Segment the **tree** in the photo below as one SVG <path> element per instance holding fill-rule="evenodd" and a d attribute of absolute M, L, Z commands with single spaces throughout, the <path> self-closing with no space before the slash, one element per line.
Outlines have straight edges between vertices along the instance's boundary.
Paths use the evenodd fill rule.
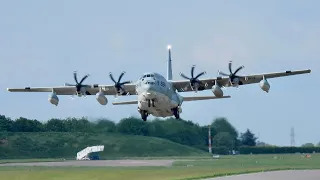
<path fill-rule="evenodd" d="M 0 115 L 0 132 L 11 131 L 13 131 L 13 125 L 14 121 L 13 121 L 9 118 L 5 117 L 4 115 Z"/>
<path fill-rule="evenodd" d="M 302 147 L 314 147 L 314 144 L 312 143 L 306 143 L 301 146 Z"/>
<path fill-rule="evenodd" d="M 256 146 L 261 146 L 259 147 L 264 146 L 271 146 L 271 145 L 261 141 L 257 141 L 256 144 Z"/>
<path fill-rule="evenodd" d="M 220 133 L 225 132 L 227 132 L 229 135 L 226 136 L 230 137 L 232 140 L 232 149 L 236 149 L 240 143 L 238 139 L 238 132 L 233 125 L 230 124 L 226 118 L 222 117 L 218 118 L 216 118 L 211 125 L 212 129 L 213 127 L 213 133 L 215 134 L 212 134 L 213 138 Z M 224 135 L 225 137 L 227 133 L 223 133 Z"/>
<path fill-rule="evenodd" d="M 149 135 L 148 124 L 150 122 L 145 122 L 140 119 L 132 117 L 128 117 L 130 118 L 125 118 L 120 121 L 117 125 L 117 128 L 118 132 L 125 134 L 138 135 L 142 135 L 147 136 Z"/>
<path fill-rule="evenodd" d="M 114 122 L 107 119 L 102 119 L 104 118 L 98 120 L 96 125 L 95 126 L 95 130 L 98 132 L 116 132 L 116 124 Z"/>
<path fill-rule="evenodd" d="M 65 120 L 63 120 L 64 125 L 68 132 L 92 132 L 93 130 L 93 126 L 94 126 L 92 122 L 89 121 L 85 118 L 83 117 L 79 119 L 75 118 L 68 118 Z"/>
<path fill-rule="evenodd" d="M 213 146 L 216 147 L 225 147 L 229 149 L 230 150 L 234 149 L 235 140 L 233 136 L 228 132 L 218 132 L 213 138 Z"/>
<path fill-rule="evenodd" d="M 18 132 L 39 132 L 43 130 L 43 124 L 40 122 L 36 120 L 31 120 L 21 117 L 17 119 L 16 120 L 13 125 L 14 125 L 14 129 Z"/>
<path fill-rule="evenodd" d="M 242 145 L 249 146 L 255 146 L 256 144 L 257 137 L 255 137 L 255 136 L 248 128 L 245 133 L 242 133 L 240 138 Z"/>
<path fill-rule="evenodd" d="M 230 124 L 226 118 L 220 117 L 222 118 L 216 118 L 211 125 L 211 126 L 213 129 L 215 133 L 224 132 L 228 132 L 233 138 L 237 138 L 238 137 L 238 133 L 234 126 Z"/>
<path fill-rule="evenodd" d="M 45 128 L 46 126 L 46 131 L 51 132 L 49 131 L 56 132 L 64 132 L 68 130 L 66 128 L 63 121 L 59 119 L 51 119 L 46 123 Z"/>

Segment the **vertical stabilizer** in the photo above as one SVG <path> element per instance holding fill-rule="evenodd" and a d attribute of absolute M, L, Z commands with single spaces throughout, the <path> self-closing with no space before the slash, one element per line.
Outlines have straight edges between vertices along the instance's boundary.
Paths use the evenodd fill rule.
<path fill-rule="evenodd" d="M 168 50 L 169 56 L 168 57 L 167 72 L 167 80 L 172 80 L 172 67 L 171 52 L 171 45 L 168 45 Z"/>

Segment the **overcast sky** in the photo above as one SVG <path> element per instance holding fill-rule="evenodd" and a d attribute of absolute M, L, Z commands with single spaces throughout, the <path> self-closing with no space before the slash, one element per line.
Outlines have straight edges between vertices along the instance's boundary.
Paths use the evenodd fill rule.
<path fill-rule="evenodd" d="M 118 106 L 102 106 L 96 101 L 95 96 L 73 100 L 68 96 L 60 97 L 59 107 L 55 107 L 48 102 L 48 93 L 7 93 L 6 88 L 16 88 L 28 86 L 60 86 L 66 82 L 74 83 L 72 72 L 77 69 L 81 77 L 88 73 L 92 75 L 84 83 L 111 84 L 108 74 L 111 70 L 116 77 L 123 71 L 127 72 L 123 80 L 137 80 L 145 71 L 153 71 L 166 75 L 167 44 L 172 44 L 173 76 L 175 80 L 182 79 L 178 72 L 183 72 L 189 75 L 191 66 L 196 63 L 196 72 L 207 71 L 206 77 L 216 77 L 218 69 L 228 72 L 228 61 L 233 59 L 234 69 L 241 65 L 246 66 L 238 75 L 305 69 L 312 69 L 311 74 L 286 77 L 270 80 L 271 88 L 268 94 L 262 91 L 257 84 L 244 86 L 239 89 L 229 88 L 225 90 L 225 95 L 231 95 L 232 99 L 213 100 L 184 103 L 181 117 L 203 125 L 210 123 L 216 117 L 225 116 L 242 133 L 249 127 L 264 142 L 279 145 L 290 145 L 290 129 L 294 126 L 296 146 L 308 142 L 319 143 L 319 102 L 320 16 L 319 8 L 320 2 L 315 0 L 225 1 L 202 0 L 196 1 L 171 1 L 167 0 L 157 1 L 138 0 L 134 1 L 118 1 L 98 0 L 92 1 L 76 0 L 38 1 L 34 0 L 24 1 L 0 1 L 0 60 L 1 64 L 0 79 L 0 113 L 15 119 L 20 116 L 45 121 L 54 117 L 62 118 L 69 117 L 106 117 L 117 122 L 121 118 L 133 115 L 139 117 L 136 105 Z M 117 100 L 131 100 L 137 97 L 122 97 Z M 200 95 L 212 95 L 211 91 L 198 93 Z M 114 101 L 114 96 L 109 96 L 109 102 Z M 188 95 L 194 93 L 182 93 Z"/>

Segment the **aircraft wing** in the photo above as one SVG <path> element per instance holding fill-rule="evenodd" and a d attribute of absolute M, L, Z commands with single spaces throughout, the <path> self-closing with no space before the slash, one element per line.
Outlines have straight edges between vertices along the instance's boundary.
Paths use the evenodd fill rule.
<path fill-rule="evenodd" d="M 215 97 L 217 96 L 192 96 L 188 97 L 183 97 L 183 101 L 192 101 L 203 100 L 216 99 L 231 98 L 231 96 Z"/>
<path fill-rule="evenodd" d="M 266 73 L 242 76 L 240 76 L 240 81 L 243 83 L 239 85 L 245 85 L 249 84 L 258 83 L 263 79 L 263 76 L 267 79 L 295 75 L 310 73 L 311 72 L 310 68 L 305 70 L 288 71 L 280 72 Z M 203 90 L 211 89 L 215 82 L 216 81 L 219 86 L 223 86 L 227 87 L 230 86 L 229 78 L 230 77 L 227 76 L 223 77 L 212 78 L 202 79 L 198 79 L 200 80 L 202 84 L 201 86 Z M 182 92 L 193 91 L 193 90 L 190 85 L 190 81 L 188 80 L 179 80 L 177 81 L 171 81 L 172 85 L 176 88 L 178 92 Z"/>
<path fill-rule="evenodd" d="M 217 96 L 192 96 L 188 97 L 183 97 L 183 101 L 193 101 L 202 100 L 217 99 L 229 98 L 232 96 L 215 97 Z M 130 101 L 128 101 L 116 102 L 111 103 L 114 105 L 123 105 L 134 104 L 138 104 L 138 100 L 134 100 Z"/>
<path fill-rule="evenodd" d="M 6 89 L 10 92 L 50 92 L 54 91 L 57 95 L 71 95 L 75 94 L 76 90 L 77 89 L 73 86 L 55 86 L 51 87 L 35 87 L 15 88 L 8 88 Z M 114 95 L 116 94 L 116 90 L 114 86 L 115 85 L 98 85 L 96 84 L 91 86 L 85 87 L 86 89 L 86 94 L 89 95 L 96 95 L 96 93 L 98 93 L 100 89 L 104 92 L 105 95 Z M 126 84 L 125 83 L 124 88 L 129 94 L 130 95 L 135 95 L 136 93 L 135 88 L 135 84 Z"/>
<path fill-rule="evenodd" d="M 121 105 L 134 104 L 138 104 L 138 100 L 131 100 L 133 101 L 128 101 L 116 102 L 112 102 L 113 105 Z"/>

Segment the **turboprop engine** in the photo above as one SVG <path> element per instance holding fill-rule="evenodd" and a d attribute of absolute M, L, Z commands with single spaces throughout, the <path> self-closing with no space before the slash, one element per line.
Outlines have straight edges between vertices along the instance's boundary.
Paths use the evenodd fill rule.
<path fill-rule="evenodd" d="M 55 94 L 57 93 L 53 93 L 51 94 L 50 94 L 48 99 L 50 103 L 56 106 L 58 105 L 59 101 L 59 99 L 57 95 Z"/>
<path fill-rule="evenodd" d="M 96 96 L 97 101 L 102 105 L 106 105 L 108 102 L 108 101 L 103 92 L 101 91 L 97 93 Z"/>
<path fill-rule="evenodd" d="M 263 78 L 260 82 L 259 84 L 261 89 L 264 91 L 268 93 L 270 88 L 270 85 L 267 80 L 263 77 Z"/>
<path fill-rule="evenodd" d="M 217 85 L 217 82 L 215 82 L 215 84 L 212 88 L 212 90 L 213 94 L 217 97 L 223 97 L 223 92 L 221 88 Z"/>

